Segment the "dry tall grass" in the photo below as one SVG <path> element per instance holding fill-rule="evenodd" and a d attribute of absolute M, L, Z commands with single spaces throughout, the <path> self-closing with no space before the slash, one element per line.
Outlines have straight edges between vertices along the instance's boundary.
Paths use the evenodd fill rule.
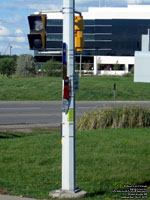
<path fill-rule="evenodd" d="M 99 109 L 95 111 L 84 113 L 83 115 L 78 121 L 76 126 L 78 130 L 85 130 L 100 129 L 104 129 L 111 128 L 109 129 L 118 128 L 134 128 L 141 127 L 141 128 L 150 126 L 150 109 L 146 107 L 132 106 L 123 106 L 121 107 L 115 107 L 104 109 Z"/>

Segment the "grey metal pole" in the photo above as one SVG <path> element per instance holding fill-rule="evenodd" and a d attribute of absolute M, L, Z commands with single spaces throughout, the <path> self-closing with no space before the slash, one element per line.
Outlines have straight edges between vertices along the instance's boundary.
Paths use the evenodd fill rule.
<path fill-rule="evenodd" d="M 81 76 L 81 72 L 82 60 L 82 54 L 80 52 L 80 78 Z"/>
<path fill-rule="evenodd" d="M 73 80 L 74 78 L 75 65 L 74 58 L 74 0 L 64 0 L 63 9 L 63 39 L 63 43 L 66 43 L 67 66 L 67 75 L 69 78 L 70 86 L 69 105 L 68 112 L 63 112 L 62 115 L 62 190 L 73 191 L 75 191 L 75 96 Z"/>

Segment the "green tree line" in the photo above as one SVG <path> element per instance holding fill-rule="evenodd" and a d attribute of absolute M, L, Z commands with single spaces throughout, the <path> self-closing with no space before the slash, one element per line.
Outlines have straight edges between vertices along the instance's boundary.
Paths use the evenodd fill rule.
<path fill-rule="evenodd" d="M 33 56 L 29 54 L 22 54 L 24 55 L 16 56 L 18 55 L 8 56 L 0 56 L 0 74 L 3 76 L 9 77 L 13 75 L 14 74 L 19 77 L 25 77 L 37 75 L 39 72 L 38 68 Z M 51 59 L 45 63 L 43 63 L 41 70 L 42 75 L 51 76 L 61 76 L 61 68 L 62 64 L 60 62 L 53 60 L 55 59 Z"/>

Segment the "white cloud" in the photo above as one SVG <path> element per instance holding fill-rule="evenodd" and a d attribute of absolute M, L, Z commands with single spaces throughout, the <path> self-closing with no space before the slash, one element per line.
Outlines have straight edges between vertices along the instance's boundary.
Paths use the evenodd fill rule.
<path fill-rule="evenodd" d="M 12 17 L 8 17 L 4 19 L 3 18 L 4 23 L 15 24 L 23 20 L 22 16 L 20 15 L 16 15 Z"/>
<path fill-rule="evenodd" d="M 0 25 L 0 36 L 10 35 L 8 34 L 10 34 L 9 30 L 5 27 Z"/>
<path fill-rule="evenodd" d="M 12 48 L 15 49 L 22 49 L 22 46 L 17 45 L 13 45 Z"/>
<path fill-rule="evenodd" d="M 41 10 L 54 10 L 61 9 L 61 6 L 56 4 L 57 5 L 53 4 L 29 4 L 27 5 L 28 9 L 40 11 Z"/>
<path fill-rule="evenodd" d="M 39 2 L 36 0 L 12 0 L 12 3 L 8 2 L 10 3 L 6 3 L 2 6 L 6 6 L 4 7 L 9 9 L 14 8 L 21 10 L 19 9 L 28 9 L 36 11 L 42 10 L 46 10 L 48 9 L 50 10 L 55 9 L 59 9 L 61 8 L 63 4 L 63 0 L 54 0 L 56 1 L 50 0 L 52 1 L 48 0 L 42 0 Z"/>
<path fill-rule="evenodd" d="M 8 4 L 7 1 L 9 0 L 6 0 L 6 3 L 2 5 L 2 7 L 5 6 L 5 8 L 10 9 L 15 9 L 15 8 L 20 10 L 24 9 L 28 9 L 36 11 L 49 9 L 50 10 L 61 9 L 63 5 L 63 0 L 42 0 L 39 2 L 36 1 L 38 0 L 11 0 Z M 89 7 L 96 6 L 107 6 L 111 7 L 120 6 L 127 6 L 127 4 L 150 4 L 150 0 L 75 0 L 75 7 L 80 11 L 87 9 Z"/>
<path fill-rule="evenodd" d="M 8 37 L 8 41 L 13 42 L 17 42 L 22 43 L 26 41 L 25 38 L 26 37 Z"/>
<path fill-rule="evenodd" d="M 150 4 L 150 0 L 127 0 L 128 4 Z"/>
<path fill-rule="evenodd" d="M 24 33 L 23 32 L 22 30 L 18 28 L 18 30 L 17 28 L 15 33 L 19 35 Z"/>
<path fill-rule="evenodd" d="M 139 4 L 143 2 L 140 0 L 128 0 L 127 3 L 130 4 Z"/>
<path fill-rule="evenodd" d="M 26 38 L 24 37 L 18 37 L 4 36 L 0 36 L 0 41 L 3 42 L 13 42 L 22 43 L 26 42 Z"/>
<path fill-rule="evenodd" d="M 21 43 L 26 41 L 26 38 L 24 37 L 16 37 L 16 42 L 17 42 Z"/>

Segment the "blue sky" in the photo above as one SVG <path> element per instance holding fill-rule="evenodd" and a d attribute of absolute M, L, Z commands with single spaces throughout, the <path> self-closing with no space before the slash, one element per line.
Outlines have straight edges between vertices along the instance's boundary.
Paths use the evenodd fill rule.
<path fill-rule="evenodd" d="M 1 54 L 9 54 L 10 52 L 10 48 L 6 49 L 10 44 L 12 47 L 12 54 L 16 54 L 18 55 L 26 53 L 28 53 L 32 54 L 34 52 L 29 50 L 27 35 L 29 32 L 27 17 L 28 15 L 32 14 L 36 11 L 45 10 L 52 10 L 61 9 L 64 0 L 11 0 L 0 0 L 0 50 Z M 129 4 L 150 4 L 150 0 L 75 0 L 75 4 L 77 12 L 78 11 L 87 11 L 87 8 L 90 7 L 106 6 L 113 7 L 126 6 Z"/>

